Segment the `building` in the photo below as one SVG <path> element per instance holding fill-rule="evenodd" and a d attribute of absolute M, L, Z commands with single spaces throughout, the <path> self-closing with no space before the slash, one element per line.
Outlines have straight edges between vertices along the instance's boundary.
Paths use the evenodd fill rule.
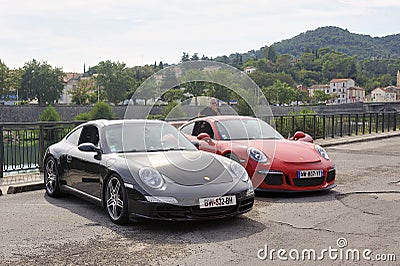
<path fill-rule="evenodd" d="M 245 66 L 244 71 L 246 74 L 250 74 L 256 71 L 256 68 L 254 67 L 252 67 L 248 66 L 250 67 L 246 67 Z"/>
<path fill-rule="evenodd" d="M 338 104 L 348 103 L 348 99 L 347 92 L 349 88 L 354 88 L 355 86 L 355 82 L 353 79 L 349 78 L 344 78 L 346 79 L 332 79 L 330 82 L 330 89 L 329 93 L 331 96 L 336 95 L 336 99 L 333 101 Z"/>
<path fill-rule="evenodd" d="M 71 101 L 71 96 L 69 95 L 69 91 L 75 87 L 79 83 L 80 79 L 83 75 L 84 74 L 77 73 L 67 72 L 69 73 L 65 73 L 64 80 L 64 88 L 60 97 L 59 102 L 61 104 L 71 104 L 72 100 Z"/>
<path fill-rule="evenodd" d="M 330 86 L 327 84 L 316 84 L 318 85 L 313 85 L 309 88 L 308 89 L 309 97 L 312 98 L 314 94 L 314 92 L 318 90 L 323 91 L 327 94 L 331 94 L 329 93 L 330 89 Z"/>
<path fill-rule="evenodd" d="M 400 70 L 398 70 L 397 75 L 397 87 L 400 87 Z"/>
<path fill-rule="evenodd" d="M 362 102 L 365 100 L 365 89 L 358 87 L 351 87 L 347 89 L 347 103 Z"/>
<path fill-rule="evenodd" d="M 395 102 L 397 98 L 397 91 L 395 88 L 397 87 L 387 87 L 385 88 L 378 88 L 374 89 L 371 93 L 371 100 L 374 102 Z"/>

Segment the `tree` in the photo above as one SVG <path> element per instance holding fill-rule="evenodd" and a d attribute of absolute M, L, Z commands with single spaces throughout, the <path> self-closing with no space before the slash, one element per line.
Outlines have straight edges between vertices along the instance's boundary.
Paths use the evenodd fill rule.
<path fill-rule="evenodd" d="M 190 61 L 189 54 L 184 52 L 183 53 L 183 54 L 181 58 L 181 62 L 185 62 Z"/>
<path fill-rule="evenodd" d="M 268 48 L 267 59 L 268 59 L 274 62 L 277 58 L 278 54 L 274 46 L 273 45 Z"/>
<path fill-rule="evenodd" d="M 98 73 L 97 80 L 97 85 L 101 87 L 104 91 L 108 100 L 116 105 L 127 97 L 128 91 L 130 91 L 135 83 L 133 78 L 129 71 L 126 67 L 125 63 L 114 62 L 108 61 L 103 61 L 98 64 L 97 73 Z"/>
<path fill-rule="evenodd" d="M 75 116 L 73 120 L 76 121 L 86 121 L 91 120 L 91 117 L 90 112 L 83 112 L 81 113 L 76 116 Z"/>
<path fill-rule="evenodd" d="M 162 99 L 167 102 L 169 103 L 173 101 L 179 100 L 183 100 L 185 99 L 184 92 L 179 88 L 173 88 L 168 90 L 162 95 Z"/>
<path fill-rule="evenodd" d="M 298 106 L 299 102 L 304 102 L 308 100 L 308 96 L 309 97 L 307 92 L 300 89 L 295 89 L 294 94 L 294 99 L 296 102 Z"/>
<path fill-rule="evenodd" d="M 12 92 L 13 90 L 16 95 L 17 101 L 19 100 L 19 94 L 18 96 L 21 87 L 22 77 L 22 69 L 11 69 L 13 70 L 9 70 L 8 73 L 6 82 L 6 86 L 8 86 L 9 93 L 11 90 Z"/>
<path fill-rule="evenodd" d="M 60 68 L 54 68 L 49 65 L 45 61 L 41 63 L 33 59 L 32 61 L 28 62 L 24 65 L 22 77 L 21 88 L 19 94 L 20 98 L 24 100 L 31 100 L 37 98 L 39 105 L 49 104 L 54 103 L 58 100 L 61 94 L 64 87 L 63 82 L 64 74 Z"/>
<path fill-rule="evenodd" d="M 41 113 L 40 117 L 40 121 L 60 121 L 61 119 L 59 114 L 56 110 L 52 105 L 48 105 L 45 110 Z"/>
<path fill-rule="evenodd" d="M 269 102 L 275 104 L 288 104 L 295 99 L 295 91 L 287 83 L 276 80 L 272 86 L 267 87 L 263 87 L 262 90 L 266 97 Z"/>
<path fill-rule="evenodd" d="M 333 98 L 328 94 L 326 93 L 322 90 L 317 90 L 315 91 L 314 92 L 312 97 L 315 102 L 324 102 L 324 103 L 329 100 Z"/>
<path fill-rule="evenodd" d="M 198 53 L 194 53 L 191 57 L 190 60 L 192 61 L 196 61 L 200 59 L 198 55 Z"/>
<path fill-rule="evenodd" d="M 94 120 L 97 119 L 113 119 L 115 116 L 111 107 L 111 106 L 104 102 L 99 102 L 95 104 L 93 108 L 89 113 L 90 114 L 90 118 Z"/>
<path fill-rule="evenodd" d="M 8 80 L 8 76 L 9 70 L 7 66 L 0 60 L 0 97 L 5 98 L 8 96 L 9 92 L 9 85 L 7 81 Z"/>
<path fill-rule="evenodd" d="M 95 80 L 92 78 L 89 79 L 85 78 L 86 79 L 81 79 L 77 85 L 72 89 L 69 92 L 72 98 L 72 102 L 79 105 L 90 103 L 89 102 L 94 99 L 97 99 L 96 86 Z M 96 94 L 94 98 L 93 94 Z"/>
<path fill-rule="evenodd" d="M 186 118 L 187 115 L 179 104 L 175 101 L 171 101 L 164 110 L 163 113 L 164 117 L 170 119 L 182 119 Z"/>

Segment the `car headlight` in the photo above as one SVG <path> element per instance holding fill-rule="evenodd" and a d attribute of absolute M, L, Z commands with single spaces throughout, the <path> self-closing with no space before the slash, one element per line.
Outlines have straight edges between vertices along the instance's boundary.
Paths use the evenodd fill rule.
<path fill-rule="evenodd" d="M 250 158 L 255 161 L 259 163 L 266 163 L 268 161 L 267 157 L 263 152 L 256 148 L 250 147 L 247 151 Z"/>
<path fill-rule="evenodd" d="M 163 178 L 159 172 L 153 168 L 145 167 L 146 168 L 141 168 L 139 171 L 139 176 L 144 183 L 148 186 L 154 189 L 160 189 L 164 184 L 165 183 Z"/>
<path fill-rule="evenodd" d="M 244 167 L 238 163 L 236 162 L 232 162 L 230 165 L 231 171 L 232 169 L 233 174 L 240 178 L 243 182 L 247 182 L 249 179 L 248 175 Z"/>
<path fill-rule="evenodd" d="M 315 149 L 324 159 L 328 160 L 330 159 L 329 156 L 325 150 L 325 149 L 318 145 L 315 145 Z"/>

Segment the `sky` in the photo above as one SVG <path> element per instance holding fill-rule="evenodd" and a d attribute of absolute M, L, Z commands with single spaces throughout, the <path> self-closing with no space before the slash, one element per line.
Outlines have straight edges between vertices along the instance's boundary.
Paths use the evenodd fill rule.
<path fill-rule="evenodd" d="M 0 60 L 12 69 L 22 67 L 27 62 L 32 60 L 45 61 L 53 67 L 60 67 L 66 72 L 83 72 L 84 63 L 87 68 L 106 60 L 125 63 L 129 67 L 162 62 L 171 64 L 179 62 L 183 52 L 214 57 L 239 52 L 245 52 L 291 38 L 303 32 L 325 26 L 337 26 L 355 33 L 379 37 L 400 33 L 400 0 L 394 0 L 260 0 L 164 0 L 114 0 L 39 0 L 35 1 L 17 0 L 0 0 Z"/>

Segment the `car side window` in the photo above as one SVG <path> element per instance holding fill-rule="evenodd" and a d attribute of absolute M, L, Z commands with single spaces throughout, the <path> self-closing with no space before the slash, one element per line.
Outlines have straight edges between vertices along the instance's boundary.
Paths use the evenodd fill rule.
<path fill-rule="evenodd" d="M 218 122 L 216 122 L 215 125 L 219 134 L 219 135 L 221 139 L 222 140 L 226 140 L 230 139 L 230 136 L 227 128 L 222 124 Z"/>
<path fill-rule="evenodd" d="M 187 135 L 192 135 L 194 124 L 195 123 L 191 123 L 185 126 L 181 129 L 181 132 Z"/>
<path fill-rule="evenodd" d="M 195 122 L 195 123 L 192 134 L 193 136 L 197 136 L 202 133 L 207 133 L 213 140 L 214 136 L 214 133 L 211 126 L 208 122 L 204 121 L 197 121 L 199 122 Z"/>
<path fill-rule="evenodd" d="M 74 145 L 78 145 L 78 142 L 81 134 L 82 128 L 82 127 L 79 128 L 70 133 L 66 138 L 66 140 L 70 143 Z"/>
<path fill-rule="evenodd" d="M 99 143 L 99 135 L 97 127 L 92 125 L 88 125 L 88 126 L 83 127 L 82 132 L 80 136 L 78 145 L 82 143 L 93 143 L 94 145 L 98 145 Z"/>

